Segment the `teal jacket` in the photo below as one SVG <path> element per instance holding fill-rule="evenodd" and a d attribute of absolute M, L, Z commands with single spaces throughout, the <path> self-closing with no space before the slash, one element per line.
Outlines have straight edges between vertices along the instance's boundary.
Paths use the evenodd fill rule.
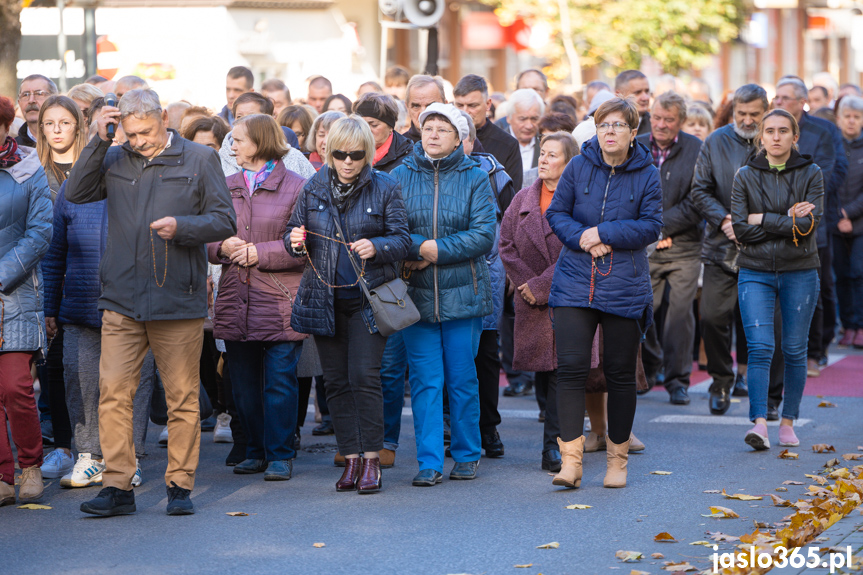
<path fill-rule="evenodd" d="M 423 242 L 430 239 L 436 240 L 438 248 L 438 262 L 411 274 L 408 279 L 409 293 L 425 322 L 439 322 L 485 316 L 492 312 L 492 297 L 488 264 L 485 257 L 494 245 L 496 226 L 495 202 L 487 173 L 480 168 L 479 162 L 464 155 L 462 146 L 445 158 L 433 162 L 426 156 L 419 141 L 412 152 L 391 174 L 399 180 L 407 211 L 412 243 L 407 260 L 420 260 L 419 249 Z"/>

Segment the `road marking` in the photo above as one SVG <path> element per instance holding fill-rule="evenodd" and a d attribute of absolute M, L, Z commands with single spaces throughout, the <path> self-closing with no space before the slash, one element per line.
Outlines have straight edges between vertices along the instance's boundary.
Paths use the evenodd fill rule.
<path fill-rule="evenodd" d="M 747 417 L 725 416 L 699 415 L 663 415 L 650 420 L 650 423 L 698 424 L 729 425 L 751 426 L 752 422 Z M 798 419 L 795 423 L 796 427 L 802 426 L 811 422 L 811 419 Z M 779 426 L 779 421 L 768 421 L 767 426 Z"/>

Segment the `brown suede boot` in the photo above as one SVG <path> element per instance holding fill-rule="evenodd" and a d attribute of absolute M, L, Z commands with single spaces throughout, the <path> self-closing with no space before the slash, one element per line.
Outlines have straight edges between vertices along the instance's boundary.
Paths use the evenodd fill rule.
<path fill-rule="evenodd" d="M 3 476 L 0 474 L 0 507 L 10 504 L 14 504 L 16 501 L 16 497 L 14 485 L 7 483 L 3 480 Z M 12 480 L 14 483 L 14 476 Z"/>
<path fill-rule="evenodd" d="M 337 452 L 334 457 L 334 465 L 338 467 L 345 467 L 345 458 L 341 454 Z"/>
<path fill-rule="evenodd" d="M 41 467 L 33 466 L 23 469 L 20 479 L 18 499 L 23 502 L 30 502 L 37 501 L 42 497 L 44 488 Z"/>
<path fill-rule="evenodd" d="M 582 462 L 585 438 L 583 435 L 578 438 L 569 442 L 565 442 L 558 438 L 558 442 L 561 454 L 562 465 L 561 470 L 553 479 L 553 484 L 570 488 L 579 488 L 582 476 Z"/>
<path fill-rule="evenodd" d="M 631 433 L 629 443 L 629 453 L 644 451 L 645 447 L 644 443 L 639 440 L 633 433 Z"/>
<path fill-rule="evenodd" d="M 592 431 L 587 436 L 584 445 L 584 452 L 594 452 L 606 449 L 606 435 L 598 435 Z"/>
<path fill-rule="evenodd" d="M 615 444 L 607 437 L 607 471 L 604 480 L 604 487 L 609 488 L 621 488 L 626 486 L 628 453 L 631 439 L 621 444 Z"/>
<path fill-rule="evenodd" d="M 392 468 L 394 465 L 395 451 L 387 449 L 383 449 L 379 452 L 380 464 L 380 468 Z"/>

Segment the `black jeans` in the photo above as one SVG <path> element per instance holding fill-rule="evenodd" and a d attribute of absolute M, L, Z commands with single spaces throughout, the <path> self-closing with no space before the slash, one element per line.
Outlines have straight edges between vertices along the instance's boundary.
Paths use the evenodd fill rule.
<path fill-rule="evenodd" d="M 809 332 L 808 349 L 808 358 L 818 360 L 825 356 L 835 333 L 835 321 L 836 311 L 834 293 L 834 285 L 832 263 L 832 249 L 828 244 L 828 247 L 818 249 L 821 266 L 820 274 L 820 290 L 816 309 L 812 319 Z"/>
<path fill-rule="evenodd" d="M 560 428 L 558 419 L 557 378 L 557 371 L 535 372 L 535 386 L 538 396 L 541 390 L 546 400 L 546 413 L 543 432 L 543 453 L 552 450 L 558 450 L 557 438 L 560 434 Z"/>
<path fill-rule="evenodd" d="M 361 313 L 362 298 L 335 299 L 335 333 L 334 337 L 314 336 L 324 373 L 327 400 L 340 454 L 351 455 L 363 452 L 379 452 L 383 447 L 384 430 L 383 399 L 380 377 L 381 362 L 387 339 L 378 333 L 370 334 Z"/>
<path fill-rule="evenodd" d="M 478 351 L 475 362 L 479 386 L 480 416 L 480 431 L 482 436 L 493 433 L 495 429 L 501 422 L 501 417 L 498 411 L 500 371 L 501 367 L 498 351 L 498 330 L 484 330 L 481 334 Z"/>
<path fill-rule="evenodd" d="M 64 341 L 62 325 L 58 325 L 58 331 L 50 345 L 44 365 L 38 367 L 38 375 L 40 380 L 44 385 L 43 389 L 47 389 L 47 395 L 49 402 L 51 418 L 53 424 L 54 444 L 56 448 L 71 449 L 72 431 L 66 400 L 63 360 L 63 351 Z"/>
<path fill-rule="evenodd" d="M 604 348 L 603 366 L 608 394 L 608 437 L 615 445 L 629 441 L 636 408 L 636 372 L 639 346 L 641 341 L 642 331 L 638 321 L 588 308 L 559 307 L 554 309 L 554 330 L 557 346 L 558 367 L 557 374 L 557 403 L 561 439 L 566 442 L 574 440 L 583 435 L 585 407 L 585 387 L 591 365 L 592 342 L 598 325 L 602 323 Z"/>

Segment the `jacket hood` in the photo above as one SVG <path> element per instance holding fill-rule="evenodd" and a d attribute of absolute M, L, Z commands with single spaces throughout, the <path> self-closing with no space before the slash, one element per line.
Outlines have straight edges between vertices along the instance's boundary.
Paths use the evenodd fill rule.
<path fill-rule="evenodd" d="M 18 152 L 22 159 L 17 163 L 11 167 L 5 169 L 13 178 L 18 184 L 21 184 L 33 176 L 42 166 L 35 149 L 24 146 L 18 146 Z"/>
<path fill-rule="evenodd" d="M 445 172 L 456 170 L 466 170 L 480 165 L 479 161 L 475 160 L 464 154 L 463 146 L 459 144 L 458 148 L 448 156 L 440 160 L 435 161 L 438 166 L 439 171 Z M 422 146 L 422 141 L 414 143 L 413 154 L 405 159 L 403 163 L 413 170 L 417 171 L 434 172 L 435 167 L 426 155 Z"/>
<path fill-rule="evenodd" d="M 651 152 L 645 145 L 636 140 L 625 162 L 618 166 L 613 167 L 615 171 L 636 171 L 652 165 L 653 163 Z M 610 168 L 603 158 L 601 148 L 595 135 L 582 146 L 582 155 L 595 166 L 605 168 Z"/>
<path fill-rule="evenodd" d="M 802 155 L 796 150 L 792 148 L 791 154 L 786 163 L 785 169 L 788 170 L 800 168 L 813 163 L 811 155 Z M 763 171 L 776 171 L 771 168 L 763 150 L 748 160 L 747 165 Z"/>
<path fill-rule="evenodd" d="M 471 158 L 480 162 L 480 167 L 491 175 L 493 175 L 500 171 L 505 169 L 503 165 L 493 156 L 487 153 L 478 153 L 471 153 Z"/>

